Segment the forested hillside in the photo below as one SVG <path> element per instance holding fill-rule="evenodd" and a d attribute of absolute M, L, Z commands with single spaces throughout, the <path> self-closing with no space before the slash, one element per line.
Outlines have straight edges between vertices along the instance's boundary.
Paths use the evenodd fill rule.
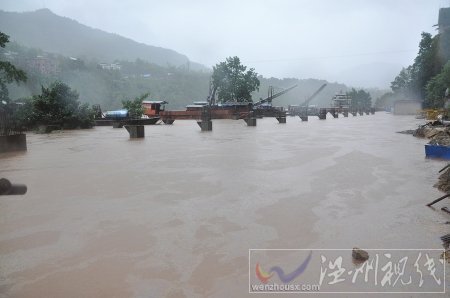
<path fill-rule="evenodd" d="M 87 60 L 95 60 L 110 63 L 116 60 L 124 60 L 133 61 L 139 58 L 149 62 L 164 66 L 172 65 L 175 66 L 186 65 L 193 69 L 207 69 L 198 63 L 190 62 L 186 56 L 169 49 L 143 44 L 121 36 L 86 26 L 68 18 L 59 16 L 47 9 L 41 9 L 33 12 L 25 12 L 21 13 L 0 11 L 0 25 L 1 31 L 11 36 L 10 41 L 15 41 L 25 46 L 40 49 L 47 52 L 60 54 L 65 56 L 81 58 Z"/>

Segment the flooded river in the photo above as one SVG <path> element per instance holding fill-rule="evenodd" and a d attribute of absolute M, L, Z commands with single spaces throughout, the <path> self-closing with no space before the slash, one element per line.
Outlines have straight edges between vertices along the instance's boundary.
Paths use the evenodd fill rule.
<path fill-rule="evenodd" d="M 56 132 L 49 135 L 27 134 L 28 153 L 0 155 L 0 174 L 14 182 L 28 184 L 28 194 L 20 197 L 2 197 L 0 201 L 0 297 L 241 297 L 249 295 L 249 248 L 351 248 L 355 246 L 369 248 L 442 248 L 439 237 L 449 231 L 449 225 L 443 224 L 450 218 L 438 209 L 432 210 L 423 206 L 443 194 L 432 187 L 444 162 L 424 159 L 424 140 L 394 132 L 414 128 L 423 121 L 408 117 L 395 117 L 389 114 L 378 114 L 320 121 L 313 118 L 303 124 L 298 117 L 288 118 L 287 124 L 279 124 L 274 118 L 258 119 L 257 127 L 247 127 L 243 121 L 213 120 L 213 132 L 201 132 L 195 121 L 177 121 L 172 125 L 145 126 L 145 139 L 131 141 L 126 130 L 100 127 L 90 130 Z"/>

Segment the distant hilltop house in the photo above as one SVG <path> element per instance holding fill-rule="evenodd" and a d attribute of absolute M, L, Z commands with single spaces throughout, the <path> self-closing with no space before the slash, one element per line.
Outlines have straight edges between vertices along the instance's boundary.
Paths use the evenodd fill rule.
<path fill-rule="evenodd" d="M 438 22 L 437 26 L 438 32 L 440 35 L 439 49 L 441 56 L 442 59 L 446 60 L 450 59 L 450 8 L 441 8 L 439 11 L 439 15 Z"/>
<path fill-rule="evenodd" d="M 449 30 L 450 28 L 450 8 L 441 8 L 439 11 L 439 13 L 438 24 L 434 26 L 438 26 L 438 30 L 439 34 L 441 34 Z"/>
<path fill-rule="evenodd" d="M 2 52 L 3 56 L 6 60 L 12 61 L 12 62 L 20 67 L 24 68 L 28 71 L 29 70 L 36 71 L 42 74 L 47 75 L 56 74 L 58 71 L 58 66 L 56 61 L 45 56 L 39 55 L 35 57 L 31 58 L 25 57 L 16 52 L 6 50 Z"/>
<path fill-rule="evenodd" d="M 18 56 L 18 53 L 16 52 L 11 51 L 7 50 L 4 50 L 6 51 L 2 51 L 4 52 L 2 53 L 5 59 L 12 61 Z"/>
<path fill-rule="evenodd" d="M 37 56 L 37 57 L 29 59 L 27 59 L 27 66 L 32 69 L 36 70 L 42 74 L 47 74 L 45 75 L 53 74 L 57 73 L 58 69 L 55 61 L 46 57 L 42 56 Z"/>
<path fill-rule="evenodd" d="M 98 67 L 104 70 L 119 70 L 121 69 L 121 65 L 117 63 L 100 63 L 99 62 Z"/>

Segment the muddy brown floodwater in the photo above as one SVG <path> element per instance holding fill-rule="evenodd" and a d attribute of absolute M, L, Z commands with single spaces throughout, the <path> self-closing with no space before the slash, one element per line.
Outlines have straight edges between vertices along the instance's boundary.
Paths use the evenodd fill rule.
<path fill-rule="evenodd" d="M 194 121 L 177 121 L 172 125 L 145 126 L 145 140 L 130 140 L 126 130 L 100 127 L 90 130 L 55 132 L 49 135 L 28 134 L 28 153 L 0 155 L 0 175 L 14 182 L 28 184 L 28 194 L 20 197 L 0 197 L 0 297 L 241 297 L 249 295 L 248 257 L 250 248 L 351 248 L 355 246 L 371 248 L 442 248 L 438 237 L 448 232 L 449 227 L 443 223 L 450 218 L 438 210 L 427 209 L 424 204 L 440 196 L 440 192 L 432 187 L 444 162 L 424 159 L 424 140 L 394 132 L 415 127 L 424 120 L 379 113 L 374 115 L 301 122 L 299 118 L 288 118 L 287 124 L 278 124 L 274 118 L 259 119 L 257 127 L 247 127 L 243 121 L 213 120 L 213 131 L 202 133 Z"/>

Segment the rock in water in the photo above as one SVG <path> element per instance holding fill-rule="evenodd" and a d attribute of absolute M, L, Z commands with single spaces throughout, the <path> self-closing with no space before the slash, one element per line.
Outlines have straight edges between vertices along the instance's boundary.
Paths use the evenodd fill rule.
<path fill-rule="evenodd" d="M 368 260 L 369 256 L 368 252 L 364 250 L 360 249 L 356 247 L 354 247 L 352 251 L 352 256 L 354 260 L 358 261 L 363 262 L 367 260 Z"/>

